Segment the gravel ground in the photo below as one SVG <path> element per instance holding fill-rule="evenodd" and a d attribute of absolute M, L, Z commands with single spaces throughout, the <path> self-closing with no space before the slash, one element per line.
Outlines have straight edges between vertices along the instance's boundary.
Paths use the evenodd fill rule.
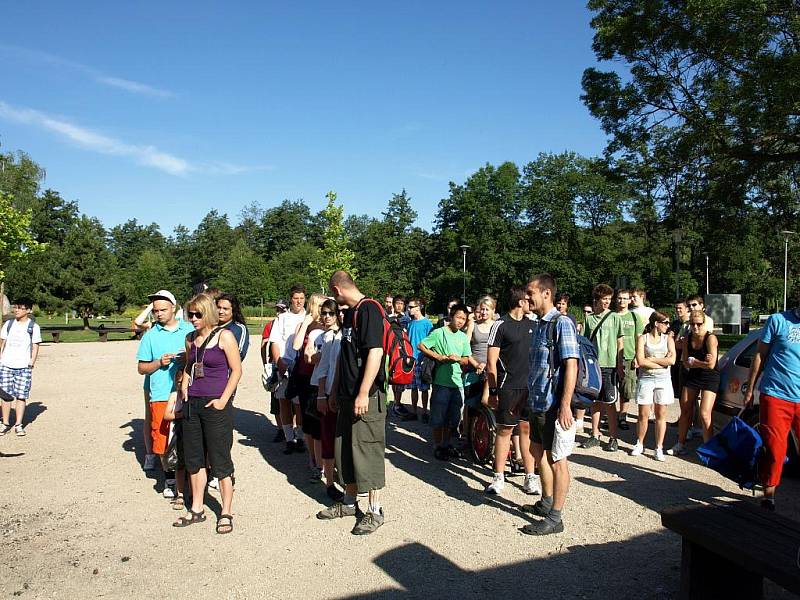
<path fill-rule="evenodd" d="M 310 481 L 305 455 L 282 455 L 283 445 L 270 443 L 276 428 L 265 416 L 268 406 L 261 384 L 256 336 L 237 398 L 233 454 L 237 475 L 234 533 L 222 537 L 214 534 L 214 519 L 180 530 L 170 527 L 177 514 L 159 493 L 163 482 L 141 470 L 142 378 L 135 373 L 135 342 L 44 345 L 36 368 L 26 438 L 0 437 L 0 530 L 4 559 L 0 579 L 0 595 L 39 598 L 133 597 L 266 598 L 522 597 L 551 596 L 570 598 L 676 598 L 679 584 L 680 538 L 660 526 L 659 510 L 671 504 L 745 497 L 734 485 L 690 459 L 669 458 L 665 463 L 599 450 L 577 450 L 570 461 L 573 481 L 564 515 L 565 533 L 536 540 L 517 531 L 528 520 L 518 507 L 531 499 L 521 491 L 521 478 L 513 478 L 502 497 L 487 498 L 481 491 L 492 475 L 466 460 L 444 465 L 432 459 L 426 425 L 390 423 L 387 453 L 387 488 L 382 497 L 387 523 L 371 537 L 351 536 L 352 521 L 320 522 L 313 516 L 325 503 L 324 486 Z M 788 480 L 782 491 L 779 512 L 799 518 L 798 480 Z M 766 590 L 769 599 L 791 596 L 770 583 Z M 218 496 L 207 496 L 208 508 L 219 513 Z M 633 429 L 620 445 L 629 450 Z M 668 429 L 668 444 L 675 438 L 675 428 Z"/>

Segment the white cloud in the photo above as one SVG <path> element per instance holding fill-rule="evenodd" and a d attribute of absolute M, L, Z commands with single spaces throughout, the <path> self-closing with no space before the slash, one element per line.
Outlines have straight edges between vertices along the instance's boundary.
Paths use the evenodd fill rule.
<path fill-rule="evenodd" d="M 152 145 L 130 144 L 85 127 L 72 123 L 61 117 L 54 116 L 26 107 L 14 107 L 0 100 L 0 119 L 31 125 L 56 134 L 76 146 L 102 154 L 128 157 L 145 166 L 152 167 L 172 175 L 183 176 L 192 173 L 199 173 L 211 175 L 235 175 L 249 172 L 271 170 L 275 167 L 267 165 L 249 166 L 217 161 L 207 162 L 192 162 L 163 151 Z"/>
<path fill-rule="evenodd" d="M 100 84 L 124 90 L 131 93 L 161 98 L 170 98 L 176 96 L 173 92 L 135 81 L 108 75 L 90 66 L 63 58 L 44 52 L 11 45 L 0 44 L 0 53 L 17 60 L 24 60 L 33 63 L 68 69 L 79 72 Z"/>

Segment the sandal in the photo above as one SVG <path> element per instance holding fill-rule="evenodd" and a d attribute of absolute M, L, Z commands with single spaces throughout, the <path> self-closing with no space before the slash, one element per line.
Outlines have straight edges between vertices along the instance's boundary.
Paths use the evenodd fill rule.
<path fill-rule="evenodd" d="M 216 528 L 216 533 L 221 534 L 227 534 L 233 531 L 233 519 L 232 515 L 226 514 L 221 514 L 217 521 Z M 223 519 L 225 519 L 229 522 L 226 523 L 222 523 Z"/>
<path fill-rule="evenodd" d="M 203 511 L 195 512 L 190 509 L 189 508 L 188 513 L 189 517 L 185 516 L 180 517 L 176 522 L 173 522 L 173 527 L 185 527 L 195 523 L 205 522 L 206 518 Z"/>
<path fill-rule="evenodd" d="M 185 502 L 183 497 L 181 496 L 177 496 L 176 498 L 172 500 L 170 504 L 171 504 L 173 510 L 183 510 L 185 507 Z"/>

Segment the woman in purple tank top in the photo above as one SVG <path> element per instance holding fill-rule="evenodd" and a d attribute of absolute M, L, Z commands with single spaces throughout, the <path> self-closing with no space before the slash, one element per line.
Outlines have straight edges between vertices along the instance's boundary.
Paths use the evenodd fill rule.
<path fill-rule="evenodd" d="M 186 305 L 188 319 L 195 328 L 195 332 L 187 336 L 186 345 L 187 360 L 181 390 L 186 402 L 183 430 L 184 459 L 192 491 L 192 505 L 187 514 L 172 524 L 179 528 L 205 520 L 203 501 L 207 478 L 206 455 L 210 464 L 211 475 L 217 478 L 222 499 L 222 510 L 216 526 L 217 534 L 229 533 L 233 530 L 231 509 L 233 493 L 232 476 L 234 469 L 231 457 L 233 434 L 233 418 L 232 401 L 242 370 L 238 344 L 235 337 L 228 329 L 218 328 L 218 311 L 213 299 L 204 293 L 192 298 Z"/>

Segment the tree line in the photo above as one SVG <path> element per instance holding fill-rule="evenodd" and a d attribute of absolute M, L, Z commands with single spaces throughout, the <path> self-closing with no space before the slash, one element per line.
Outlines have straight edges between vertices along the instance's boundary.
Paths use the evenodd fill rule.
<path fill-rule="evenodd" d="M 743 303 L 768 312 L 783 303 L 783 230 L 800 230 L 800 128 L 795 101 L 800 91 L 800 9 L 797 0 L 758 2 L 663 0 L 592 0 L 595 55 L 601 63 L 616 63 L 613 69 L 586 68 L 582 78 L 584 104 L 609 136 L 603 156 L 585 157 L 573 152 L 539 154 L 525 164 L 486 164 L 461 183 L 452 182 L 428 228 L 416 225 L 417 214 L 405 189 L 375 200 L 386 205 L 380 217 L 344 214 L 345 204 L 330 193 L 326 207 L 315 214 L 303 200 L 286 200 L 268 207 L 254 201 L 231 219 L 226 206 L 210 211 L 193 231 L 179 224 L 171 233 L 133 219 L 111 228 L 80 212 L 76 202 L 62 198 L 56 190 L 40 190 L 44 171 L 24 153 L 1 154 L 0 189 L 7 203 L 29 219 L 30 251 L 13 253 L 0 244 L 0 266 L 10 290 L 32 296 L 42 308 L 105 312 L 143 303 L 148 292 L 167 286 L 184 299 L 201 279 L 237 295 L 245 305 L 276 300 L 295 282 L 320 290 L 329 271 L 341 265 L 356 271 L 361 289 L 376 295 L 388 292 L 421 295 L 434 311 L 462 293 L 462 245 L 467 248 L 466 288 L 468 300 L 488 292 L 503 297 L 508 287 L 540 271 L 551 272 L 576 303 L 585 302 L 594 283 L 645 288 L 653 305 L 666 306 L 679 295 L 705 291 L 707 253 L 711 293 L 742 293 Z M 790 244 L 789 287 L 796 288 L 798 281 L 793 238 Z"/>

